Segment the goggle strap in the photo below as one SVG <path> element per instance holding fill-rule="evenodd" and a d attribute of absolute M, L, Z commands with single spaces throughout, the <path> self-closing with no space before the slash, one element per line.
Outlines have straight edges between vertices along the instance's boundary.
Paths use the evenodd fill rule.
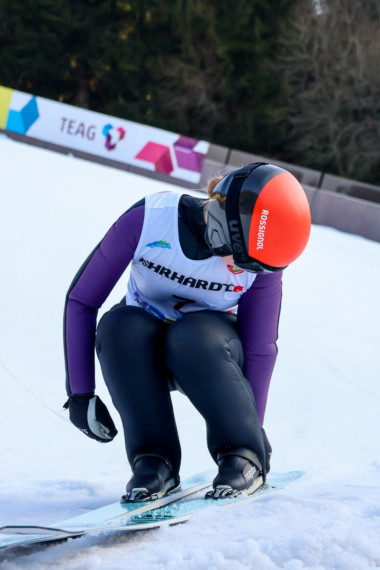
<path fill-rule="evenodd" d="M 233 177 L 228 189 L 226 200 L 226 218 L 230 237 L 232 252 L 236 263 L 249 263 L 250 261 L 245 241 L 244 234 L 241 222 L 239 204 L 240 193 L 245 179 L 251 174 L 251 172 L 260 166 L 268 163 L 263 162 L 257 162 L 249 165 L 239 170 Z"/>

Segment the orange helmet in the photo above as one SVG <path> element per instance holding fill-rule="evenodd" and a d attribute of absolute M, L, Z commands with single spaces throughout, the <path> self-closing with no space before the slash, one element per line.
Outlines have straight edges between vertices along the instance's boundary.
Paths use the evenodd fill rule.
<path fill-rule="evenodd" d="M 214 188 L 208 206 L 206 237 L 209 246 L 215 255 L 220 256 L 233 255 L 235 264 L 241 268 L 253 272 L 272 272 L 282 270 L 299 257 L 307 245 L 311 227 L 311 217 L 307 197 L 302 187 L 295 177 L 286 170 L 267 163 L 254 163 L 226 175 Z"/>

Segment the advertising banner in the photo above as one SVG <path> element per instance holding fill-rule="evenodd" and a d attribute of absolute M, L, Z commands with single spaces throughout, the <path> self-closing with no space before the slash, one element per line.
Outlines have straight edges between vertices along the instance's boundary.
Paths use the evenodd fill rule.
<path fill-rule="evenodd" d="M 65 104 L 0 86 L 0 128 L 64 147 L 152 171 L 156 171 L 171 177 L 194 183 L 199 182 L 204 160 L 209 148 L 209 143 L 197 140 L 174 133 Z"/>

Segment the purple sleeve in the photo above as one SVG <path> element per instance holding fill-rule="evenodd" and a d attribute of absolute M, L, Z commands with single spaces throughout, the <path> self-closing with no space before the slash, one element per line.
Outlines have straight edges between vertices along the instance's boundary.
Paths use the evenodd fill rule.
<path fill-rule="evenodd" d="M 244 351 L 244 373 L 253 390 L 260 422 L 263 423 L 269 386 L 277 355 L 277 349 L 276 342 L 278 334 L 278 323 L 280 310 L 282 290 L 282 272 L 258 275 L 250 289 L 241 297 L 238 312 L 238 324 Z"/>
<path fill-rule="evenodd" d="M 97 316 L 98 310 L 104 302 L 130 262 L 140 238 L 144 217 L 144 205 L 130 209 L 118 219 L 82 266 L 71 285 L 67 295 L 64 318 L 64 335 L 66 370 L 67 377 L 66 382 L 68 394 L 93 392 L 95 387 L 95 367 L 94 348 Z"/>

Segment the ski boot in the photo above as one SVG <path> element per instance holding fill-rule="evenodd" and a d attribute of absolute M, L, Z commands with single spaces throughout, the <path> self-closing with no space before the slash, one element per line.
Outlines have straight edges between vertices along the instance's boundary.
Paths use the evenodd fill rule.
<path fill-rule="evenodd" d="M 162 455 L 155 453 L 145 453 L 136 455 L 132 467 L 133 475 L 126 487 L 126 494 L 121 497 L 121 503 L 146 501 L 160 498 L 178 487 L 180 482 L 179 477 L 174 474 L 170 462 Z"/>
<path fill-rule="evenodd" d="M 265 478 L 261 462 L 257 455 L 248 449 L 242 448 L 236 448 L 218 454 L 217 459 L 219 471 L 213 482 L 213 490 L 207 493 L 205 498 L 213 499 L 233 498 L 242 495 L 248 495 L 252 494 L 264 484 Z"/>

